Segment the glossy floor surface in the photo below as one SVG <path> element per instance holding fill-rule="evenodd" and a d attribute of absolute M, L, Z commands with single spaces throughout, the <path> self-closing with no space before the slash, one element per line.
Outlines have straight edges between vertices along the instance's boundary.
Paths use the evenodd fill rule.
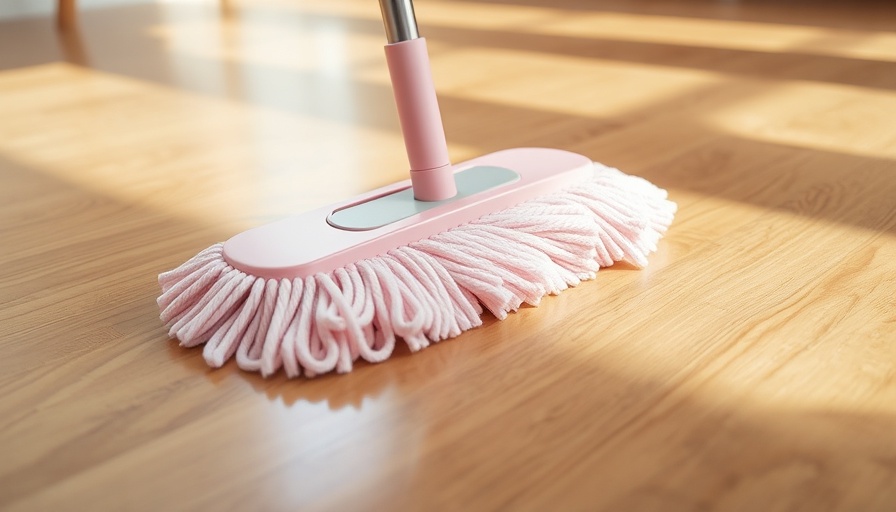
<path fill-rule="evenodd" d="M 452 157 L 456 161 L 508 147 L 537 145 L 570 149 L 666 187 L 681 208 L 677 220 L 644 272 L 618 265 L 575 289 L 414 355 L 401 351 L 383 365 L 359 365 L 351 375 L 295 380 L 207 368 L 198 349 L 184 349 L 168 338 L 158 320 L 156 276 L 203 248 L 255 224 L 339 200 L 404 177 L 406 163 L 384 62 L 378 6 L 373 0 L 250 1 L 84 6 L 76 30 L 57 32 L 50 16 L 0 22 L 0 510 L 560 510 L 893 511 L 896 502 L 896 9 L 890 2 L 708 2 L 645 0 L 418 0 L 418 19 L 429 44 Z"/>

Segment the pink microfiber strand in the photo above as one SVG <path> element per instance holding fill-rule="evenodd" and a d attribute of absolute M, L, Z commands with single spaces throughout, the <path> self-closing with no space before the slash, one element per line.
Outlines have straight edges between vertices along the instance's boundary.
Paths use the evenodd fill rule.
<path fill-rule="evenodd" d="M 642 268 L 673 219 L 676 207 L 664 191 L 647 181 L 595 163 L 595 175 L 592 181 L 482 217 L 478 220 L 331 272 L 290 280 L 261 279 L 232 268 L 222 257 L 222 244 L 213 245 L 174 270 L 158 276 L 163 292 L 158 300 L 162 320 L 184 347 L 205 344 L 203 355 L 210 366 L 218 368 L 235 355 L 238 367 L 268 376 L 283 368 L 289 377 L 317 375 L 332 371 L 348 373 L 358 358 L 375 363 L 389 358 L 399 338 L 414 352 L 480 325 L 483 307 L 501 320 L 524 303 L 537 305 L 541 298 L 594 278 L 598 269 L 623 260 Z"/>

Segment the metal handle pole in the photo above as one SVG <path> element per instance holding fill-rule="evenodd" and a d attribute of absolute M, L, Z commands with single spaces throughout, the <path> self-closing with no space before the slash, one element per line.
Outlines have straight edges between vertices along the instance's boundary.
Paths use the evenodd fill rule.
<path fill-rule="evenodd" d="M 412 0 L 379 0 L 380 6 L 387 37 L 389 43 L 395 43 L 415 39 L 419 37 L 418 30 Z"/>

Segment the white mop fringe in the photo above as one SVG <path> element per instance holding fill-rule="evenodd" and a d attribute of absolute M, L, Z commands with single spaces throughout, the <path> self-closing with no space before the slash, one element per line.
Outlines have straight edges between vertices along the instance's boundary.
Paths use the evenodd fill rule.
<path fill-rule="evenodd" d="M 190 347 L 204 344 L 203 356 L 210 366 L 219 367 L 235 356 L 238 367 L 270 376 L 282 368 L 289 377 L 310 377 L 332 371 L 349 373 L 358 357 L 373 364 L 387 359 L 400 339 L 414 352 L 480 325 L 483 307 L 501 320 L 524 303 L 537 305 L 541 298 L 594 278 L 598 269 L 622 260 L 642 269 L 673 219 L 677 206 L 666 198 L 668 193 L 647 181 L 595 163 L 595 177 L 590 181 L 483 217 L 478 220 L 332 272 L 289 280 L 264 279 L 245 274 L 227 264 L 222 256 L 223 242 L 208 248 L 177 268 L 158 276 L 163 292 L 158 300 L 162 320 L 182 346 Z"/>

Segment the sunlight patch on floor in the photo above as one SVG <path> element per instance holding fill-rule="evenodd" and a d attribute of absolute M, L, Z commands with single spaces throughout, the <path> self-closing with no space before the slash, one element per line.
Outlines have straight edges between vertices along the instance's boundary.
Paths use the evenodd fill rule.
<path fill-rule="evenodd" d="M 0 72 L 0 92 L 5 82 L 34 81 L 35 87 L 23 93 L 0 95 L 0 109 L 7 113 L 32 112 L 15 124 L 0 124 L 0 154 L 27 166 L 81 187 L 121 200 L 213 223 L 220 223 L 222 212 L 229 218 L 244 218 L 247 225 L 257 224 L 259 219 L 299 212 L 342 200 L 393 181 L 406 179 L 407 162 L 400 133 L 251 105 L 253 93 L 264 95 L 266 86 L 247 82 L 246 95 L 250 104 L 173 89 L 169 87 L 64 64 L 51 64 Z M 35 102 L 45 100 L 47 89 L 60 89 L 51 95 L 55 103 L 35 106 Z M 473 152 L 473 148 L 459 147 L 458 151 Z"/>
<path fill-rule="evenodd" d="M 890 32 L 849 30 L 786 24 L 639 14 L 603 11 L 598 7 L 577 12 L 575 17 L 567 16 L 565 10 L 554 8 L 531 8 L 514 5 L 483 4 L 460 1 L 433 0 L 427 9 L 432 15 L 432 23 L 470 26 L 470 19 L 479 20 L 477 28 L 512 28 L 514 31 L 591 39 L 601 39 L 765 52 L 783 52 L 790 51 L 850 58 L 896 62 L 896 35 Z M 511 14 L 527 13 L 527 19 L 511 25 L 506 18 Z"/>
<path fill-rule="evenodd" d="M 724 75 L 704 71 L 555 55 L 541 53 L 490 48 L 446 50 L 432 57 L 434 80 L 439 91 L 456 98 L 575 116 L 611 117 L 644 110 L 697 89 L 719 84 Z M 388 86 L 388 76 L 371 69 L 359 74 L 365 80 Z M 468 75 L 441 71 L 460 68 L 472 70 Z"/>
<path fill-rule="evenodd" d="M 714 128 L 742 137 L 776 143 L 863 156 L 896 159 L 896 126 L 891 121 L 896 118 L 896 93 L 842 85 L 789 81 L 767 86 L 765 90 L 726 105 L 721 105 L 703 119 Z M 782 111 L 780 104 L 788 104 L 794 106 Z M 880 130 L 881 126 L 891 126 L 889 130 Z"/>
<path fill-rule="evenodd" d="M 584 12 L 572 20 L 568 19 L 554 23 L 547 22 L 533 27 L 532 32 L 576 37 L 677 45 L 764 52 L 792 52 L 891 62 L 896 62 L 896 34 L 885 32 L 857 31 L 805 26 L 737 21 L 683 18 L 670 16 L 653 16 L 637 14 L 602 12 Z"/>
<path fill-rule="evenodd" d="M 629 13 L 606 11 L 598 8 L 577 11 L 574 19 L 562 8 L 509 4 L 470 2 L 454 0 L 431 0 L 417 4 L 418 20 L 424 33 L 426 26 L 443 27 L 462 26 L 466 29 L 507 31 L 590 39 L 600 39 L 763 52 L 790 52 L 888 62 L 896 62 L 896 34 L 883 31 L 852 30 L 781 23 L 770 23 Z M 333 0 L 326 2 L 288 2 L 269 0 L 263 4 L 296 11 L 350 16 L 379 21 L 379 12 L 374 8 L 359 12 L 357 0 Z"/>
<path fill-rule="evenodd" d="M 268 66 L 293 70 L 321 70 L 331 74 L 335 72 L 342 74 L 353 67 L 375 60 L 385 62 L 382 51 L 383 37 L 360 33 L 352 34 L 348 28 L 339 23 L 302 23 L 301 19 L 289 21 L 278 19 L 275 13 L 258 10 L 242 10 L 236 20 L 213 17 L 206 19 L 178 19 L 176 6 L 166 6 L 164 11 L 169 18 L 165 23 L 149 27 L 147 31 L 151 37 L 162 42 L 165 48 L 173 54 L 192 58 L 234 62 L 256 66 Z"/>

